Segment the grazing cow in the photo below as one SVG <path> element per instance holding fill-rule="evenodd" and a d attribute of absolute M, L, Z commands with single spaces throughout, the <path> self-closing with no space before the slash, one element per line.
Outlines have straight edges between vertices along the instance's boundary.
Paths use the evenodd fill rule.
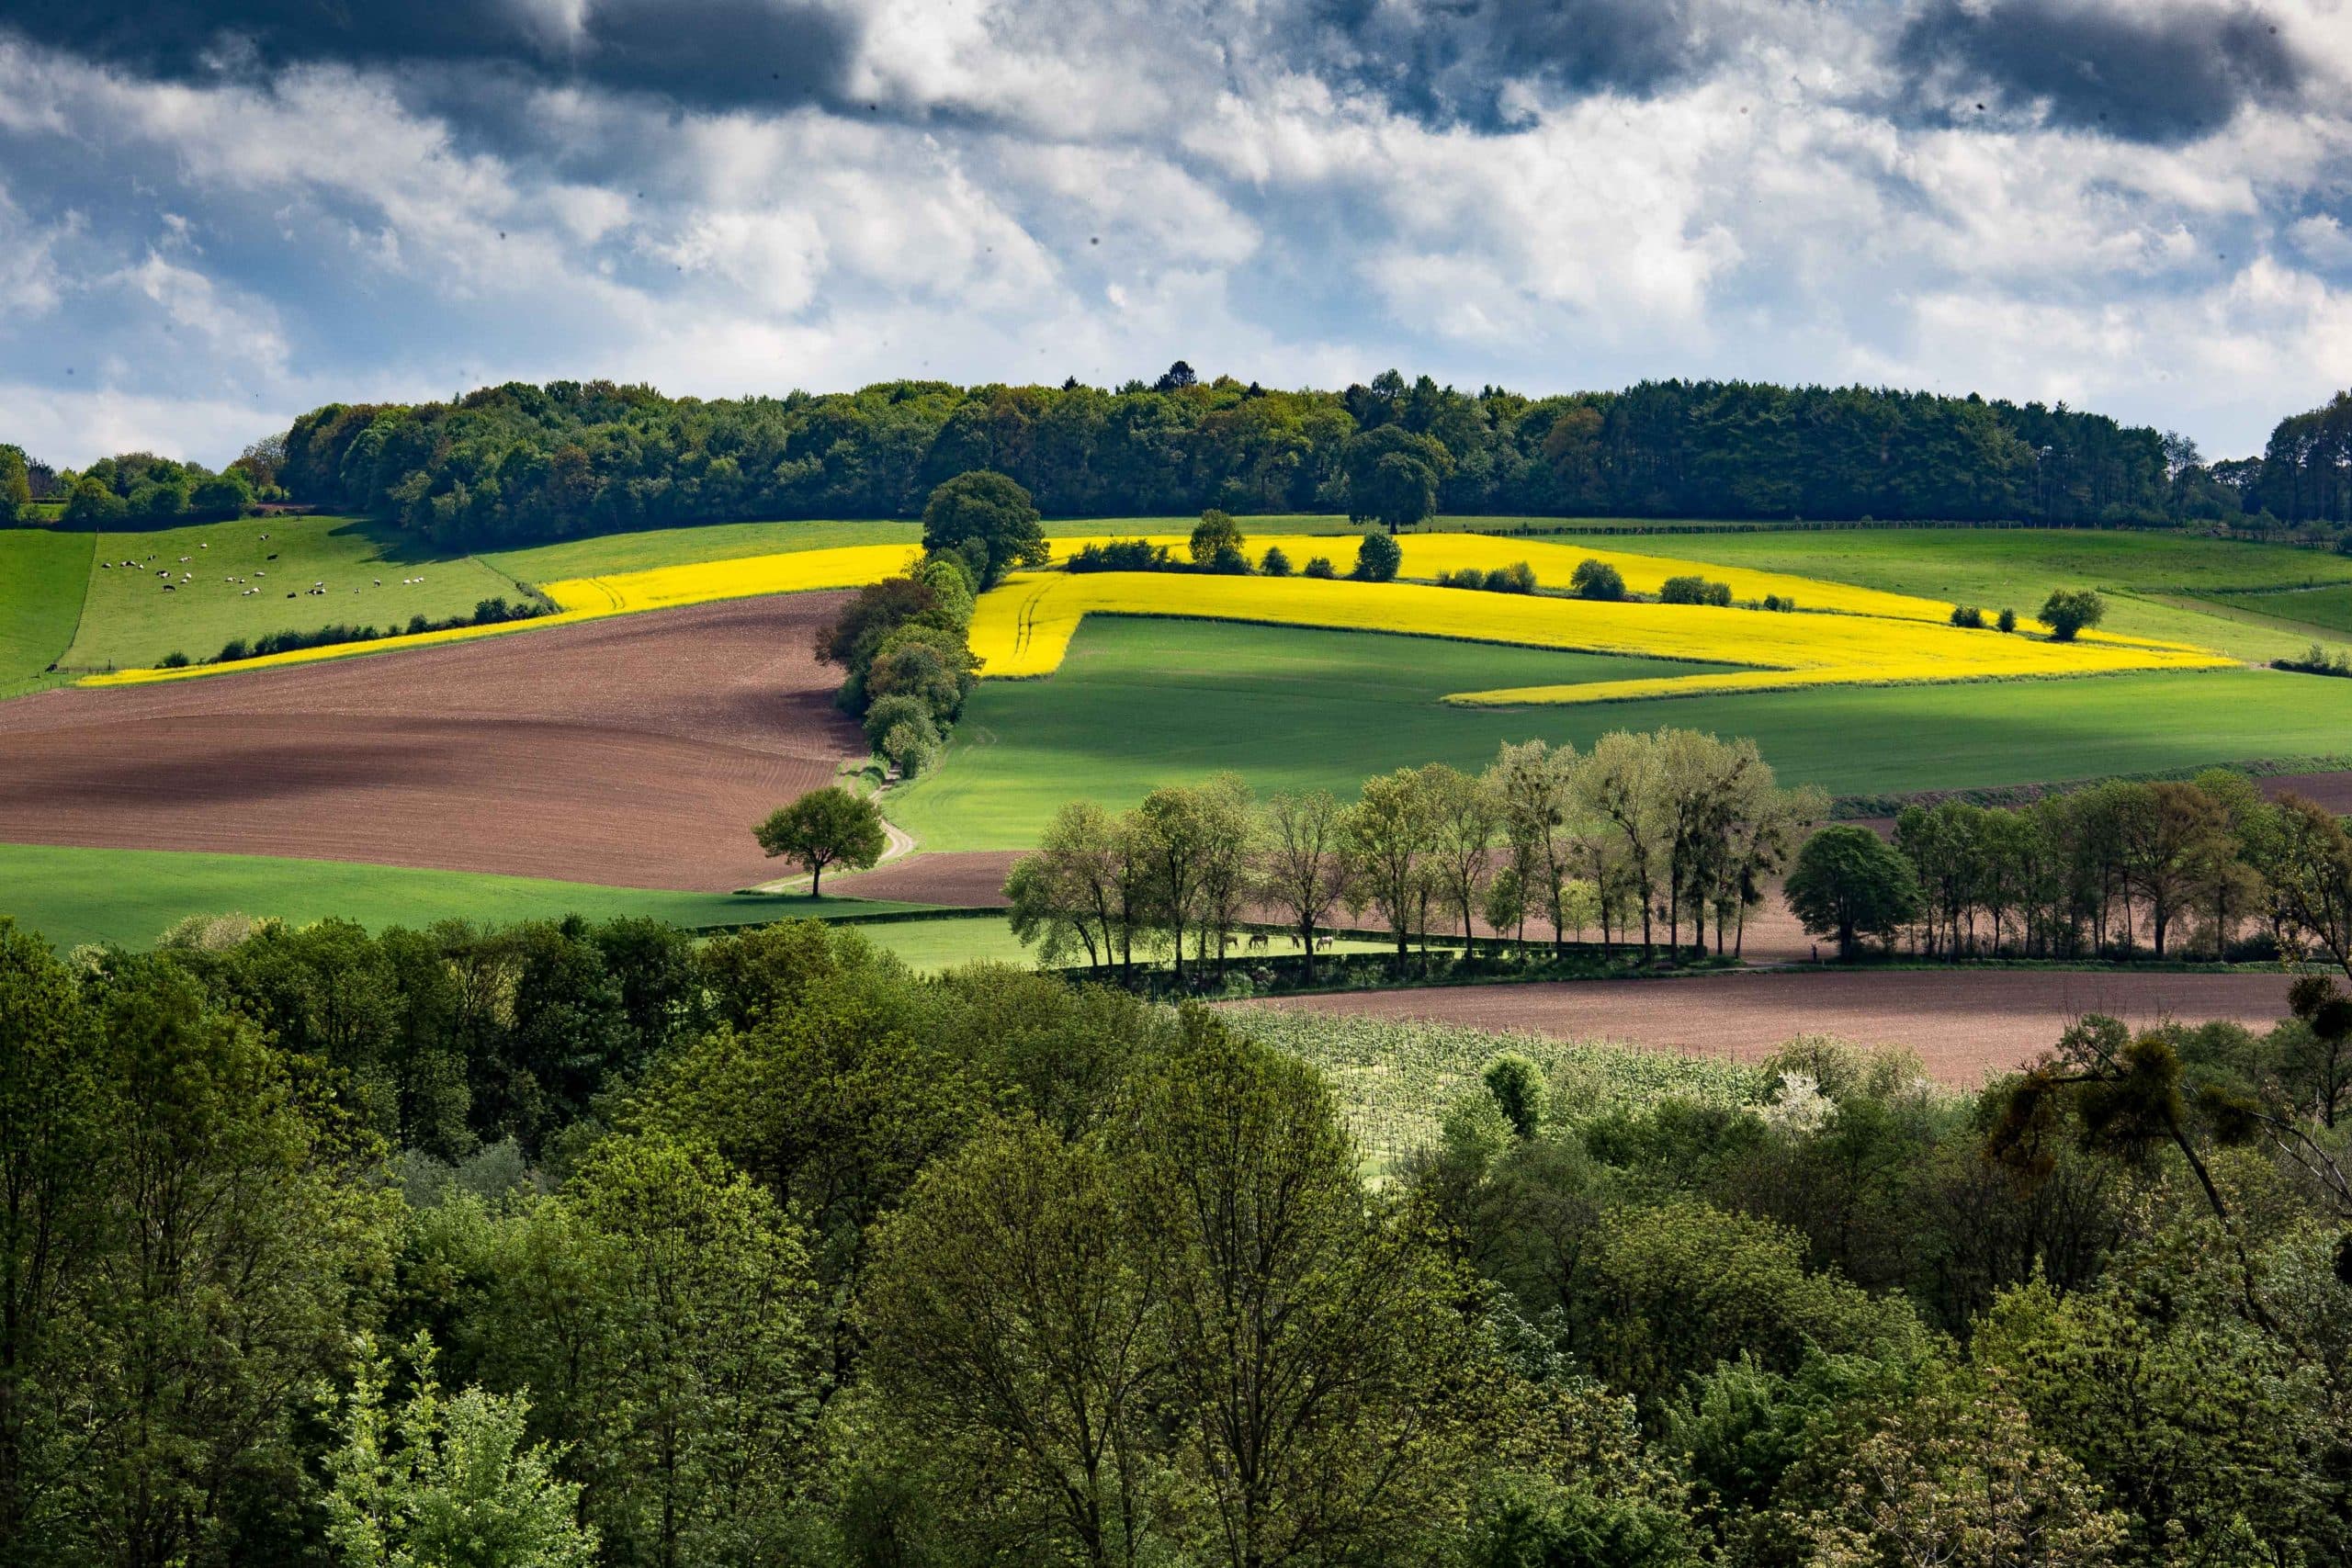
<path fill-rule="evenodd" d="M 1262 952 L 1268 947 L 1268 939 L 1264 933 L 1255 933 L 1249 937 L 1244 949 L 1249 952 Z"/>

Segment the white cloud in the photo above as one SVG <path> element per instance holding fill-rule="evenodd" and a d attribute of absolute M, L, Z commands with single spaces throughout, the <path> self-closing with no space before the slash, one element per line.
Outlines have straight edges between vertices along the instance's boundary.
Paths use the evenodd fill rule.
<path fill-rule="evenodd" d="M 217 460 L 295 410 L 334 397 L 437 396 L 479 381 L 603 374 L 713 395 L 922 374 L 975 380 L 1147 376 L 1171 359 L 1288 385 L 1362 378 L 1388 365 L 1542 392 L 1672 373 L 1877 380 L 2074 400 L 2194 433 L 2215 453 L 2250 450 L 2278 414 L 2319 400 L 2351 375 L 2352 118 L 2325 96 L 2251 107 L 2202 139 L 2154 148 L 2021 121 L 1955 128 L 1910 118 L 1875 9 L 1718 0 L 1695 7 L 1693 64 L 1641 87 L 1568 91 L 1519 61 L 1495 91 L 1509 125 L 1472 129 L 1400 108 L 1394 94 L 1295 45 L 1306 11 L 1283 0 L 882 0 L 854 8 L 861 41 L 830 107 L 707 107 L 583 85 L 487 84 L 433 66 L 263 68 L 252 59 L 185 80 L 156 80 L 0 37 L 0 361 L 72 342 L 79 378 L 35 412 L 29 384 L 8 389 L 0 414 L 56 460 L 80 460 L 113 444 L 153 445 Z M 2280 26 L 2331 85 L 2352 81 L 2352 46 L 2327 0 L 2279 0 Z M 507 0 L 520 33 L 552 61 L 586 47 L 595 0 Z M 1449 18 L 1394 1 L 1384 14 L 1435 28 Z"/>

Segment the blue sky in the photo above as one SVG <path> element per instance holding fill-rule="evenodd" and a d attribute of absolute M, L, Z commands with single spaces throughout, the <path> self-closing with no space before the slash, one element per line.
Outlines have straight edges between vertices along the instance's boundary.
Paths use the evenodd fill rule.
<path fill-rule="evenodd" d="M 2343 0 L 441 0 L 430 7 L 16 0 L 0 11 L 0 434 L 58 464 L 138 446 L 216 463 L 320 401 L 434 398 L 489 381 L 603 376 L 704 395 L 840 389 L 897 376 L 1115 383 L 1174 360 L 1278 385 L 1340 385 L 1387 367 L 1542 393 L 1675 375 L 1900 385 L 2072 402 L 2193 434 L 2214 457 L 2257 451 L 2272 422 L 2352 382 L 2352 14 Z"/>

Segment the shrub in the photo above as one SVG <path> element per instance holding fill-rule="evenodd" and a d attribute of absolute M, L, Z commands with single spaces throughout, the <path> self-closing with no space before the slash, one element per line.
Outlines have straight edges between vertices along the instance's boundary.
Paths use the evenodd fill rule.
<path fill-rule="evenodd" d="M 1367 534 L 1360 544 L 1354 568 L 1351 574 L 1353 579 L 1368 581 L 1390 581 L 1396 578 L 1401 566 L 1401 548 L 1392 536 L 1382 533 Z"/>
<path fill-rule="evenodd" d="M 1597 558 L 1588 558 L 1577 564 L 1571 576 L 1571 588 L 1578 597 L 1590 601 L 1619 602 L 1626 598 L 1626 589 L 1622 574 L 1615 567 Z"/>
<path fill-rule="evenodd" d="M 186 653 L 175 650 L 160 660 L 162 668 L 184 668 L 190 665 L 191 660 Z"/>
<path fill-rule="evenodd" d="M 1668 578 L 1662 583 L 1658 597 L 1661 604 L 1724 606 L 1731 604 L 1731 592 L 1728 583 L 1709 581 L 1697 573 Z"/>
<path fill-rule="evenodd" d="M 1760 604 L 1760 608 L 1767 612 L 1784 613 L 1793 612 L 1797 607 L 1794 599 L 1773 593 L 1765 596 Z"/>
<path fill-rule="evenodd" d="M 1261 559 L 1259 570 L 1263 575 L 1278 578 L 1287 577 L 1293 574 L 1293 566 L 1287 555 L 1278 547 L 1270 547 Z"/>
<path fill-rule="evenodd" d="M 876 750 L 908 779 L 930 771 L 935 764 L 941 747 L 936 731 L 928 726 L 920 727 L 903 722 L 892 727 L 885 733 Z"/>
<path fill-rule="evenodd" d="M 2301 657 L 2274 660 L 2270 667 L 2282 671 L 2333 677 L 2352 677 L 2352 656 L 2340 650 L 2331 656 L 2322 644 L 2313 642 Z"/>
<path fill-rule="evenodd" d="M 1227 575 L 1250 575 L 1252 569 L 1247 558 L 1237 546 L 1220 546 L 1204 565 L 1204 570 L 1214 573 Z"/>
<path fill-rule="evenodd" d="M 896 728 L 908 727 L 936 743 L 939 738 L 936 716 L 929 703 L 913 692 L 894 692 L 875 700 L 865 716 L 864 728 L 870 743 L 878 750 L 886 750 L 885 739 Z"/>
<path fill-rule="evenodd" d="M 2072 641 L 2081 630 L 2096 627 L 2103 619 L 2106 606 L 2103 597 L 2093 589 L 2073 590 L 2061 589 L 2052 591 L 2044 603 L 2038 618 L 2050 628 L 2052 640 Z"/>
<path fill-rule="evenodd" d="M 1071 556 L 1066 564 L 1066 570 L 1072 572 L 1125 571 L 1150 571 L 1173 570 L 1175 564 L 1167 547 L 1138 538 L 1086 545 Z"/>
<path fill-rule="evenodd" d="M 1331 581 L 1337 574 L 1333 564 L 1329 558 L 1319 556 L 1309 558 L 1303 570 L 1302 575 L 1307 578 Z"/>
<path fill-rule="evenodd" d="M 1523 560 L 1486 572 L 1482 587 L 1488 592 L 1516 593 L 1533 593 L 1537 585 L 1537 580 L 1531 565 Z"/>
<path fill-rule="evenodd" d="M 1996 624 L 1998 630 L 2003 633 L 2015 633 L 2018 622 L 2018 618 L 2014 610 L 2005 606 L 1999 613 Z"/>
<path fill-rule="evenodd" d="M 1970 605 L 1955 605 L 1950 615 L 1950 623 L 1952 626 L 1972 629 L 1981 629 L 1986 625 L 1980 608 Z"/>
<path fill-rule="evenodd" d="M 224 645 L 218 657 L 218 661 L 226 662 L 238 660 L 246 657 L 247 644 L 243 638 L 233 638 Z"/>
<path fill-rule="evenodd" d="M 1457 589 L 1482 590 L 1485 584 L 1484 573 L 1474 568 L 1465 568 L 1459 570 L 1441 573 L 1434 581 L 1436 586 Z"/>

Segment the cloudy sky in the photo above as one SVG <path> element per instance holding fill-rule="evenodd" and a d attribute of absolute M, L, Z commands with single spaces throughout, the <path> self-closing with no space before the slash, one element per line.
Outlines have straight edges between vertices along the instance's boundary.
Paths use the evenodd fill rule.
<path fill-rule="evenodd" d="M 2256 451 L 2274 419 L 2352 383 L 2352 0 L 440 0 L 416 6 L 301 0 L 11 0 L 0 8 L 0 434 L 60 464 L 137 446 L 215 462 L 322 400 L 432 398 L 488 381 L 604 376 L 707 395 L 843 388 L 896 376 L 1112 384 L 1174 360 L 1278 385 L 1344 384 L 1386 367 L 1542 393 L 1672 375 L 1883 383 L 2069 401 L 2192 434 L 2215 457 Z"/>

